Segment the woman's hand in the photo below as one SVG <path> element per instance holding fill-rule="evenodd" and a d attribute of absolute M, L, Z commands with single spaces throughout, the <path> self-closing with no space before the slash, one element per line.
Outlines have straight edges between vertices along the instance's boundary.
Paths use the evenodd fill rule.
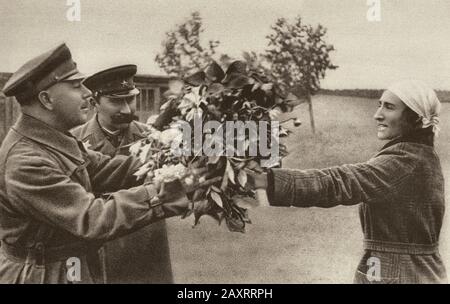
<path fill-rule="evenodd" d="M 267 190 L 268 186 L 268 182 L 267 173 L 258 173 L 253 171 L 247 170 L 246 169 L 247 177 L 247 182 L 252 190 L 260 189 Z"/>
<path fill-rule="evenodd" d="M 258 189 L 262 189 L 266 190 L 268 186 L 268 184 L 267 173 L 265 173 L 260 165 L 254 161 L 250 161 L 245 168 L 245 172 L 247 173 L 247 182 L 251 189 L 254 190 Z"/>
<path fill-rule="evenodd" d="M 252 190 L 255 190 L 256 197 L 258 202 L 260 206 L 266 206 L 264 207 L 270 206 L 266 191 L 268 187 L 268 180 L 267 173 L 265 173 L 259 164 L 253 161 L 247 165 L 245 170 L 247 174 L 247 183 Z"/>

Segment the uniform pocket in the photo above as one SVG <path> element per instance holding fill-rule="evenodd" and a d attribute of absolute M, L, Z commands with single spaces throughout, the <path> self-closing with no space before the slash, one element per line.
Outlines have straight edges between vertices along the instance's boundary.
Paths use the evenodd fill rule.
<path fill-rule="evenodd" d="M 0 254 L 0 283 L 13 284 L 41 284 L 45 282 L 45 277 L 46 271 L 45 266 L 39 266 L 28 263 L 18 261 L 12 257 Z"/>
<path fill-rule="evenodd" d="M 40 266 L 32 264 L 24 264 L 24 267 L 21 275 L 20 282 L 20 283 L 27 284 L 43 284 L 45 283 L 45 279 L 46 269 L 44 265 Z"/>

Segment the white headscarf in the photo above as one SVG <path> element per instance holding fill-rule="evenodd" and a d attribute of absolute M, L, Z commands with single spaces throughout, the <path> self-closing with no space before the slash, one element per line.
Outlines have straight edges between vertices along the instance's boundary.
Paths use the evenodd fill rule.
<path fill-rule="evenodd" d="M 388 87 L 387 90 L 394 94 L 412 110 L 419 115 L 422 120 L 422 128 L 427 128 L 431 126 L 433 127 L 433 132 L 437 135 L 440 130 L 438 126 L 439 124 L 439 115 L 441 107 L 441 104 L 434 90 L 423 82 L 415 80 L 405 80 L 396 83 Z"/>

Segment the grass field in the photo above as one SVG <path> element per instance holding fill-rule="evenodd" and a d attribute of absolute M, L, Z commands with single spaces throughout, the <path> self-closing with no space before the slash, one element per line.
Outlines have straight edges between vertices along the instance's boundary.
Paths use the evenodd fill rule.
<path fill-rule="evenodd" d="M 168 220 L 170 245 L 173 268 L 176 283 L 352 283 L 353 274 L 362 252 L 362 236 L 357 206 L 327 209 L 313 208 L 306 209 L 269 207 L 252 209 L 250 213 L 253 224 L 248 226 L 246 234 L 228 232 L 225 226 L 220 227 L 212 220 L 203 217 L 200 225 L 191 229 L 192 219 L 181 220 L 177 218 Z M 313 99 L 317 133 L 313 135 L 310 128 L 307 106 L 300 106 L 295 112 L 288 115 L 300 117 L 304 124 L 299 128 L 287 139 L 291 153 L 283 163 L 283 167 L 296 168 L 321 168 L 334 165 L 364 161 L 369 159 L 384 143 L 377 140 L 373 116 L 377 106 L 376 100 L 346 97 L 318 96 Z M 437 141 L 437 151 L 440 156 L 448 190 L 450 175 L 450 122 L 449 104 L 443 104 L 441 134 Z M 441 253 L 447 266 L 450 265 L 449 219 L 447 214 L 441 236 Z M 446 201 L 450 198 L 447 192 Z"/>

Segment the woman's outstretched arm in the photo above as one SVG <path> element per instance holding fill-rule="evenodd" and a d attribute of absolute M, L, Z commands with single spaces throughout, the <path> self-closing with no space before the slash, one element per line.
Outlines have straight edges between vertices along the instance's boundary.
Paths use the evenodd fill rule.
<path fill-rule="evenodd" d="M 361 202 L 372 203 L 383 201 L 389 201 L 403 186 L 407 182 L 417 163 L 417 155 L 412 151 L 405 149 L 405 143 L 400 143 L 386 149 L 367 162 L 363 163 L 345 165 L 318 170 L 314 169 L 308 170 L 273 169 L 268 175 L 268 193 L 270 204 L 274 206 L 285 206 L 308 207 L 314 206 L 327 208 L 339 205 L 353 205 Z"/>

